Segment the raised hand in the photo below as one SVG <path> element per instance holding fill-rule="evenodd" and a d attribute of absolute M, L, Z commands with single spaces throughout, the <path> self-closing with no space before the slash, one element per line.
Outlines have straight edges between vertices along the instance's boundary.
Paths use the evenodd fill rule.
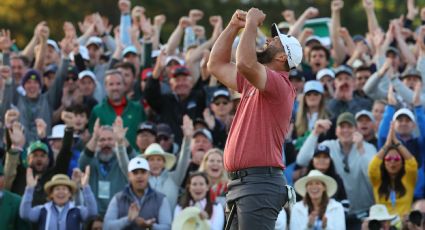
<path fill-rule="evenodd" d="M 6 111 L 5 116 L 5 126 L 8 128 L 12 127 L 12 125 L 14 122 L 19 120 L 20 112 L 16 109 L 10 109 Z"/>
<path fill-rule="evenodd" d="M 395 96 L 394 91 L 392 84 L 391 83 L 388 89 L 387 97 L 388 103 L 389 105 L 393 105 L 393 106 L 397 105 L 397 101 Z"/>
<path fill-rule="evenodd" d="M 113 129 L 114 134 L 117 142 L 121 142 L 125 140 L 125 136 L 128 129 L 129 128 L 124 128 L 123 124 L 123 120 L 122 120 L 121 116 L 117 116 L 114 122 L 112 127 Z"/>
<path fill-rule="evenodd" d="M 154 34 L 154 29 L 152 25 L 151 20 L 150 18 L 145 18 L 147 17 L 142 16 L 140 22 L 140 26 L 142 31 L 145 37 L 146 36 L 152 36 L 153 32 Z"/>
<path fill-rule="evenodd" d="M 101 129 L 100 122 L 99 118 L 97 118 L 94 125 L 93 130 L 93 138 L 95 138 L 97 140 L 99 138 Z"/>
<path fill-rule="evenodd" d="M 211 16 L 209 19 L 209 21 L 212 26 L 216 26 L 222 24 L 222 17 L 218 15 L 219 16 Z"/>
<path fill-rule="evenodd" d="M 239 29 L 243 28 L 245 27 L 247 12 L 245 11 L 240 10 L 236 10 L 231 19 L 229 24 L 234 26 Z"/>
<path fill-rule="evenodd" d="M 38 176 L 34 176 L 32 168 L 28 167 L 30 168 L 27 168 L 26 177 L 26 186 L 29 187 L 35 187 L 37 183 L 38 179 Z"/>
<path fill-rule="evenodd" d="M 295 16 L 295 14 L 293 10 L 285 10 L 281 12 L 281 14 L 286 22 L 291 23 L 295 22 L 296 21 Z"/>
<path fill-rule="evenodd" d="M 0 50 L 4 52 L 9 52 L 10 48 L 12 47 L 15 42 L 16 41 L 11 39 L 11 35 L 10 30 L 2 29 L 0 31 Z"/>
<path fill-rule="evenodd" d="M 145 15 L 145 11 L 146 11 L 144 7 L 140 6 L 136 6 L 132 9 L 131 16 L 134 24 L 135 24 L 139 25 L 140 21 L 140 18 Z"/>
<path fill-rule="evenodd" d="M 205 38 L 205 28 L 202 26 L 196 25 L 192 27 L 193 29 L 193 31 L 197 38 Z"/>
<path fill-rule="evenodd" d="M 191 25 L 191 21 L 190 21 L 189 17 L 184 16 L 180 18 L 179 22 L 179 26 L 183 28 L 185 28 Z"/>
<path fill-rule="evenodd" d="M 367 10 L 373 10 L 374 8 L 374 0 L 363 0 L 362 3 L 363 7 Z"/>
<path fill-rule="evenodd" d="M 357 131 L 353 133 L 353 137 L 352 140 L 356 147 L 359 152 L 360 153 L 364 153 L 363 143 L 363 139 L 364 139 L 362 134 L 359 132 Z"/>
<path fill-rule="evenodd" d="M 62 55 L 65 57 L 69 57 L 68 56 L 73 50 L 73 40 L 74 39 L 65 37 L 59 43 L 59 45 L 61 48 Z"/>
<path fill-rule="evenodd" d="M 130 12 L 131 4 L 130 0 L 119 0 L 118 2 L 118 6 L 120 10 L 121 14 L 128 13 Z"/>
<path fill-rule="evenodd" d="M 63 111 L 62 110 L 61 117 L 61 118 L 64 122 L 67 127 L 69 127 L 73 128 L 75 124 L 75 114 L 73 112 Z"/>
<path fill-rule="evenodd" d="M 314 126 L 313 133 L 318 136 L 319 135 L 324 133 L 328 131 L 332 125 L 332 122 L 330 120 L 326 119 L 321 119 L 317 120 Z"/>
<path fill-rule="evenodd" d="M 209 108 L 205 108 L 203 112 L 203 117 L 205 121 L 208 125 L 208 128 L 212 130 L 215 126 L 215 118 L 213 114 L 211 112 Z"/>
<path fill-rule="evenodd" d="M 319 15 L 319 10 L 317 8 L 313 7 L 310 7 L 306 9 L 305 12 L 304 12 L 308 19 L 309 18 L 313 18 Z"/>
<path fill-rule="evenodd" d="M 343 8 L 344 4 L 345 3 L 341 0 L 333 0 L 331 4 L 331 10 L 334 12 L 338 12 Z"/>
<path fill-rule="evenodd" d="M 79 168 L 74 168 L 71 176 L 71 180 L 75 182 L 80 188 L 81 185 L 81 179 L 83 174 Z"/>
<path fill-rule="evenodd" d="M 159 15 L 156 15 L 154 18 L 154 26 L 160 27 L 161 26 L 166 22 L 166 16 L 163 14 Z"/>
<path fill-rule="evenodd" d="M 266 14 L 262 13 L 264 12 L 262 11 L 257 8 L 251 8 L 248 12 L 246 17 L 246 21 L 249 22 L 256 23 L 254 24 L 258 26 L 262 25 L 263 21 L 265 20 Z"/>
<path fill-rule="evenodd" d="M 82 173 L 81 182 L 81 186 L 84 187 L 88 185 L 89 185 L 90 171 L 90 167 L 88 164 L 85 169 L 85 171 L 86 172 Z"/>
<path fill-rule="evenodd" d="M 418 82 L 415 86 L 414 90 L 413 101 L 413 105 L 416 106 L 422 105 L 421 104 L 421 96 L 422 86 L 422 82 Z"/>
<path fill-rule="evenodd" d="M 395 143 L 399 143 L 399 142 L 395 134 L 395 130 L 394 126 L 395 126 L 394 122 L 391 122 L 390 127 L 385 144 L 383 144 L 387 147 L 388 147 Z"/>
<path fill-rule="evenodd" d="M 12 128 L 8 130 L 11 141 L 13 147 L 23 148 L 25 144 L 25 141 L 24 128 L 19 122 L 15 121 L 12 125 Z"/>
<path fill-rule="evenodd" d="M 2 80 L 6 80 L 11 79 L 12 75 L 12 71 L 10 66 L 6 65 L 0 65 L 0 83 L 1 81 L 0 85 L 3 84 Z"/>
<path fill-rule="evenodd" d="M 181 128 L 182 128 L 183 133 L 185 137 L 190 138 L 192 137 L 194 131 L 193 122 L 188 115 L 184 115 L 183 118 L 183 124 Z"/>
<path fill-rule="evenodd" d="M 36 128 L 37 132 L 37 136 L 41 139 L 45 138 L 46 136 L 46 131 L 47 125 L 45 121 L 41 118 L 36 118 L 38 119 L 35 119 Z"/>

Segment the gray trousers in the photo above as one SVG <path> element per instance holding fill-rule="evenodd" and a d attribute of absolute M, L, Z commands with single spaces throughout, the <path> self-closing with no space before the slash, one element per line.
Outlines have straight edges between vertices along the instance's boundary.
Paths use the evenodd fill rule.
<path fill-rule="evenodd" d="M 226 197 L 227 201 L 226 214 L 226 219 L 228 220 L 231 209 L 234 204 L 235 213 L 231 222 L 230 230 L 246 230 L 250 229 L 257 230 L 274 230 L 277 217 L 283 206 L 287 200 L 287 191 L 285 186 L 286 182 L 283 175 L 258 174 L 256 175 L 249 175 L 240 179 L 231 180 L 228 185 L 228 193 Z"/>

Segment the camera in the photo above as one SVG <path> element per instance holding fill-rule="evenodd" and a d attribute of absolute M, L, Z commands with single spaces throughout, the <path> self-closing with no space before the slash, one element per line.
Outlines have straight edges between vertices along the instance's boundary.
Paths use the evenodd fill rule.
<path fill-rule="evenodd" d="M 413 211 L 410 213 L 408 218 L 410 222 L 417 226 L 421 226 L 421 225 L 424 220 L 425 219 L 423 214 L 419 211 L 415 210 L 417 211 Z"/>

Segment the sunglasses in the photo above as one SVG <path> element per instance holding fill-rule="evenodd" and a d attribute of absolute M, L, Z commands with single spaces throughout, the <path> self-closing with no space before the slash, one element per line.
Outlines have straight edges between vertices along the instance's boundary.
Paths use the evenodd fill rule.
<path fill-rule="evenodd" d="M 350 168 L 348 162 L 348 156 L 345 155 L 343 159 L 343 165 L 344 165 L 343 169 L 346 173 L 350 173 Z"/>
<path fill-rule="evenodd" d="M 401 161 L 401 157 L 399 156 L 387 156 L 383 159 L 386 161 L 395 161 L 396 162 Z"/>
<path fill-rule="evenodd" d="M 166 136 L 158 136 L 157 139 L 158 143 L 160 141 L 167 141 L 171 138 L 170 137 Z"/>
<path fill-rule="evenodd" d="M 71 80 L 72 81 L 77 81 L 78 79 L 78 77 L 68 77 L 64 80 L 69 81 Z"/>
<path fill-rule="evenodd" d="M 225 105 L 226 105 L 230 102 L 224 101 L 217 101 L 213 103 L 218 106 L 218 105 L 222 104 Z"/>

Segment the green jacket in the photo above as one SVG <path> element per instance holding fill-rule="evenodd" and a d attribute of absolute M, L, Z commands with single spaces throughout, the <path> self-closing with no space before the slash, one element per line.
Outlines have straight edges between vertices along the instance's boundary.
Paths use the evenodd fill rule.
<path fill-rule="evenodd" d="M 0 199 L 0 229 L 11 230 L 16 230 L 14 229 L 21 230 L 31 229 L 29 223 L 21 219 L 19 215 L 19 210 L 21 199 L 18 195 L 15 194 L 5 190 L 3 190 L 3 195 Z"/>
<path fill-rule="evenodd" d="M 127 99 L 127 104 L 121 116 L 123 120 L 124 127 L 128 127 L 128 130 L 126 134 L 126 137 L 128 141 L 134 149 L 137 149 L 136 142 L 136 137 L 138 128 L 140 123 L 146 120 L 145 112 L 139 102 L 135 102 Z M 92 134 L 93 128 L 97 118 L 99 118 L 100 125 L 112 125 L 116 118 L 116 114 L 113 108 L 108 101 L 107 97 L 105 97 L 102 102 L 95 106 L 92 111 L 89 122 L 89 130 Z"/>

